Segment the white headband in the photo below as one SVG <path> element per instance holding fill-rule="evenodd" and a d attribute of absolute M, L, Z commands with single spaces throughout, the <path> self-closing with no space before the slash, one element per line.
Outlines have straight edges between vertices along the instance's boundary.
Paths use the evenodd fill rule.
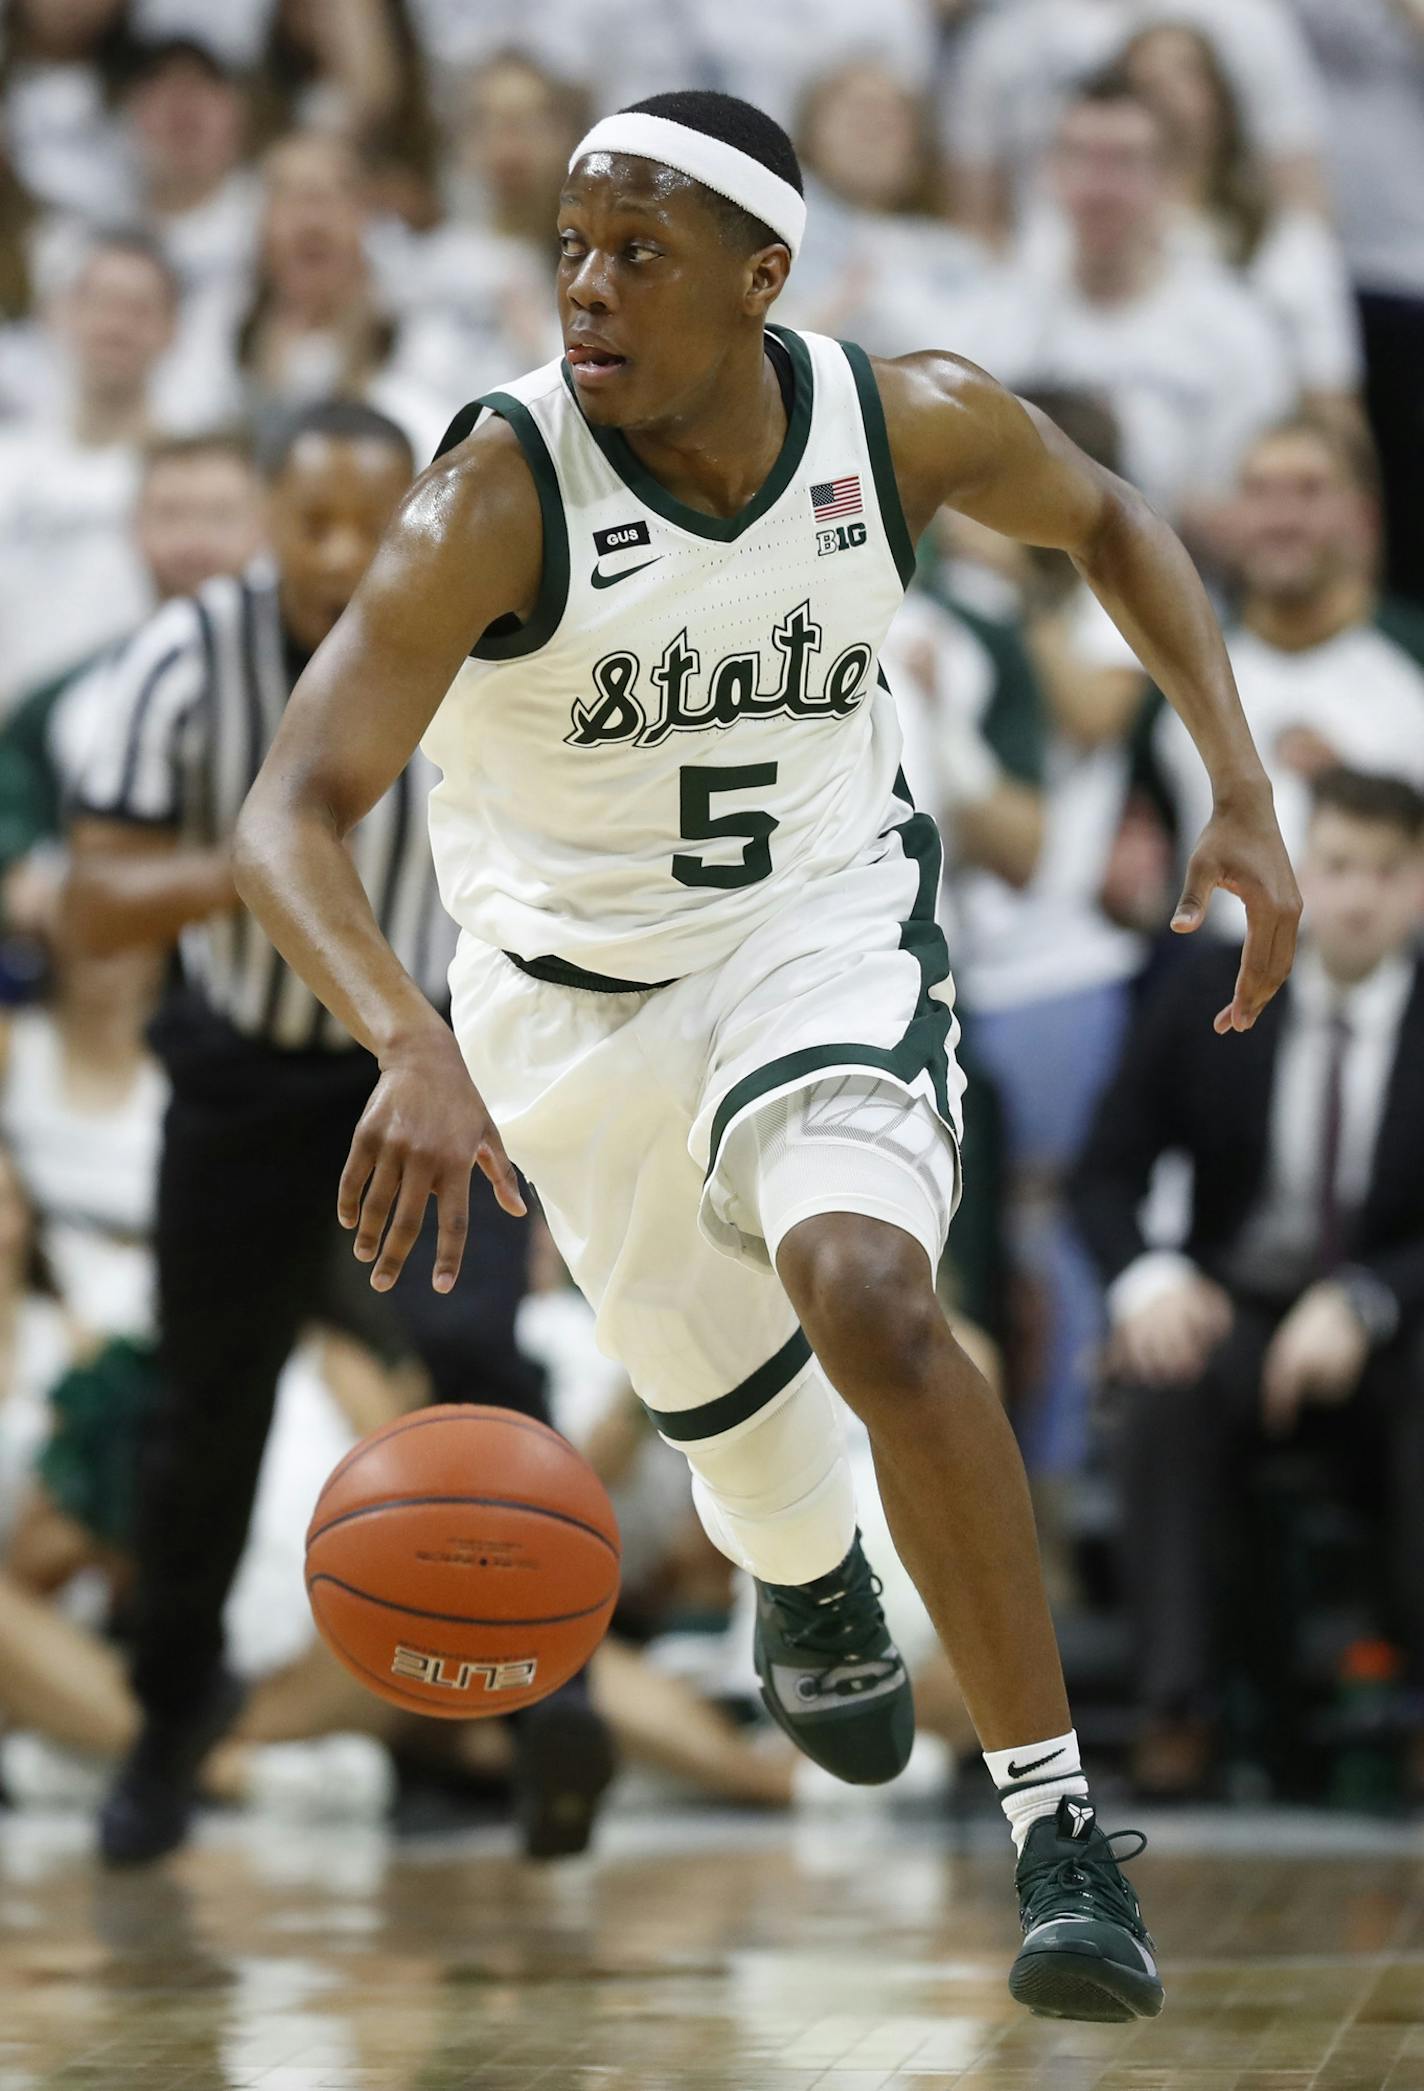
<path fill-rule="evenodd" d="M 571 156 L 570 170 L 586 155 L 599 152 L 644 158 L 671 167 L 733 202 L 770 227 L 785 242 L 794 258 L 804 237 L 806 202 L 794 187 L 740 148 L 670 119 L 642 112 L 625 112 L 602 119 L 586 135 Z"/>

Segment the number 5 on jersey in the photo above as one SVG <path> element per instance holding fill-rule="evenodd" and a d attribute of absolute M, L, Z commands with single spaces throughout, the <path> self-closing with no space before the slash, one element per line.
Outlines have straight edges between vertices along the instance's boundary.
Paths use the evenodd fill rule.
<path fill-rule="evenodd" d="M 773 786 L 777 782 L 777 762 L 736 766 L 683 766 L 680 771 L 680 832 L 685 841 L 704 841 L 721 837 L 747 838 L 740 860 L 731 864 L 712 864 L 697 856 L 677 854 L 672 859 L 672 876 L 687 887 L 739 888 L 759 881 L 771 874 L 772 862 L 768 838 L 780 824 L 777 818 L 764 810 L 729 812 L 714 818 L 711 812 L 712 794 Z"/>

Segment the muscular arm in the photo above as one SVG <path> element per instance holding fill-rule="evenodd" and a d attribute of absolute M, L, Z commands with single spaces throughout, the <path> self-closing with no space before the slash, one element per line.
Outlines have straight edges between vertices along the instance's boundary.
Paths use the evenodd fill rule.
<path fill-rule="evenodd" d="M 1177 537 L 1133 488 L 1089 460 L 1047 418 L 1018 400 L 976 367 L 948 354 L 927 353 L 876 366 L 896 473 L 909 528 L 916 537 L 940 506 L 949 505 L 1006 536 L 1066 551 L 1192 734 L 1212 781 L 1216 811 L 1193 856 L 1173 927 L 1188 932 L 1201 923 L 1212 888 L 1224 885 L 1245 900 L 1250 924 L 1234 999 L 1216 1020 L 1218 1030 L 1249 1028 L 1289 972 L 1301 903 L 1274 818 L 1270 788 L 1244 716 L 1220 630 L 1194 566 Z"/>
<path fill-rule="evenodd" d="M 354 1142 L 337 1207 L 345 1224 L 360 1223 L 355 1253 L 372 1261 L 393 1206 L 395 1215 L 372 1280 L 381 1290 L 395 1279 L 433 1188 L 441 1198 L 442 1236 L 435 1277 L 441 1291 L 455 1280 L 470 1168 L 478 1158 L 508 1211 L 523 1211 L 513 1173 L 471 1087 L 449 1032 L 389 947 L 344 845 L 346 836 L 403 771 L 472 644 L 502 614 L 528 615 L 537 593 L 542 552 L 538 496 L 515 440 L 503 423 L 490 423 L 422 476 L 403 504 L 352 602 L 299 681 L 239 822 L 233 853 L 238 890 L 290 965 L 380 1062 L 384 1074 Z"/>

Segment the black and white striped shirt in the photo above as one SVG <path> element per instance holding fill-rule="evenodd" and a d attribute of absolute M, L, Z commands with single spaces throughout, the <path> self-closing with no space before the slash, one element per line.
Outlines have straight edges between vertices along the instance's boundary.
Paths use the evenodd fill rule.
<path fill-rule="evenodd" d="M 216 578 L 191 597 L 167 604 L 113 659 L 101 701 L 95 692 L 93 736 L 77 796 L 78 813 L 174 829 L 189 846 L 216 846 L 228 840 L 277 728 L 298 671 L 282 627 L 275 576 L 256 566 L 240 579 Z M 435 1002 L 443 1003 L 456 932 L 439 901 L 430 855 L 426 800 L 438 773 L 418 751 L 403 775 L 350 835 L 349 848 L 382 930 L 413 978 Z M 180 945 L 184 973 L 214 1009 L 246 1035 L 287 1050 L 349 1048 L 350 1036 L 279 956 L 245 908 L 188 925 Z"/>

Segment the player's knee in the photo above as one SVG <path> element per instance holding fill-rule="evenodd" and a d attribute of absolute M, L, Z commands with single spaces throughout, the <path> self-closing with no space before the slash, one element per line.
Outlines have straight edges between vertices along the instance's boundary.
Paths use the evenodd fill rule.
<path fill-rule="evenodd" d="M 902 1229 L 857 1214 L 826 1214 L 802 1221 L 787 1234 L 778 1251 L 777 1267 L 810 1341 L 832 1383 L 863 1415 L 867 1402 L 926 1391 L 931 1381 L 934 1358 L 949 1334 L 935 1294 L 925 1249 Z"/>

